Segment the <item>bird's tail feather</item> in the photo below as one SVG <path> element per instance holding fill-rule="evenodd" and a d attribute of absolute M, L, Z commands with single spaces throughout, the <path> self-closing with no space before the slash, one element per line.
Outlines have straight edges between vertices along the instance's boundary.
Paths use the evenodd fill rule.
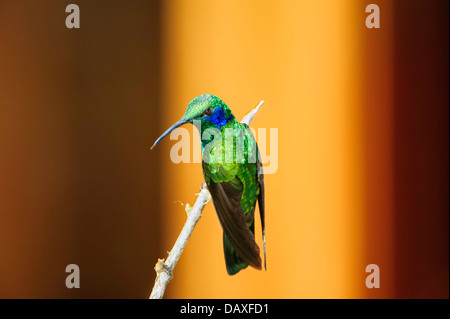
<path fill-rule="evenodd" d="M 225 259 L 227 271 L 229 275 L 233 275 L 237 273 L 241 270 L 246 268 L 249 264 L 242 260 L 231 245 L 226 236 L 224 232 L 223 237 L 223 242 Z"/>

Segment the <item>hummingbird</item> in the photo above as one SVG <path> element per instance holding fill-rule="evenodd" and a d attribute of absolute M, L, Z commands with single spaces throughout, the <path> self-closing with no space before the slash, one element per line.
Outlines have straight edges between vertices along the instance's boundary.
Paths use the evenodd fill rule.
<path fill-rule="evenodd" d="M 204 94 L 194 98 L 188 105 L 182 118 L 165 131 L 153 144 L 152 149 L 166 136 L 176 128 L 188 123 L 193 124 L 198 128 L 201 140 L 203 175 L 210 194 L 223 231 L 223 246 L 227 273 L 232 276 L 249 265 L 257 269 L 262 269 L 259 247 L 255 241 L 254 234 L 255 220 L 254 215 L 256 203 L 258 201 L 262 229 L 264 258 L 264 266 L 266 270 L 265 231 L 264 178 L 258 147 L 255 140 L 247 124 L 238 122 L 228 106 L 219 97 L 208 94 Z"/>

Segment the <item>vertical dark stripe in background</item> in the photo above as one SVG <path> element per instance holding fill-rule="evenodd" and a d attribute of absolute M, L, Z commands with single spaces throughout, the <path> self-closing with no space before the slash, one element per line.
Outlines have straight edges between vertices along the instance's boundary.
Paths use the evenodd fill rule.
<path fill-rule="evenodd" d="M 449 69 L 448 1 L 395 1 L 395 178 L 395 182 L 396 286 L 396 296 L 403 298 L 449 298 L 449 293 L 449 168 Z"/>
<path fill-rule="evenodd" d="M 44 0 L 40 1 L 0 1 L 0 282 L 0 298 L 148 298 L 154 277 L 153 267 L 158 257 L 166 252 L 160 248 L 160 221 L 158 187 L 160 179 L 156 155 L 148 149 L 158 134 L 159 70 L 159 1 L 76 1 L 81 11 L 81 29 L 71 31 L 65 27 L 66 7 L 71 1 Z M 79 265 L 81 272 L 81 289 L 67 289 L 65 267 L 73 263 Z"/>
<path fill-rule="evenodd" d="M 394 83 L 394 54 L 393 50 L 394 40 L 393 36 L 394 22 L 394 6 L 393 1 L 387 1 L 376 1 L 380 8 L 381 25 L 379 29 L 368 29 L 361 20 L 362 40 L 362 87 L 363 133 L 365 193 L 364 210 L 366 215 L 365 236 L 364 265 L 375 264 L 379 266 L 381 274 L 381 280 L 380 289 L 366 289 L 364 280 L 360 280 L 366 298 L 394 298 L 395 284 L 395 256 L 393 250 L 394 235 L 393 174 L 393 143 Z M 361 1 L 361 13 L 365 10 L 366 6 L 374 2 L 370 0 Z"/>
<path fill-rule="evenodd" d="M 74 177 L 75 189 L 73 208 L 77 213 L 74 217 L 75 228 L 81 236 L 76 245 L 81 249 L 77 252 L 83 271 L 83 288 L 78 292 L 66 292 L 65 296 L 115 298 L 119 297 L 136 298 L 148 297 L 154 276 L 153 268 L 159 254 L 160 232 L 160 218 L 158 188 L 159 173 L 156 154 L 149 149 L 158 133 L 159 65 L 159 3 L 155 1 L 110 1 L 106 3 L 99 1 L 79 3 L 83 10 L 83 25 L 79 32 L 66 31 L 71 40 L 71 67 L 74 91 L 72 91 L 76 106 L 71 108 L 74 134 L 74 152 L 77 173 Z"/>

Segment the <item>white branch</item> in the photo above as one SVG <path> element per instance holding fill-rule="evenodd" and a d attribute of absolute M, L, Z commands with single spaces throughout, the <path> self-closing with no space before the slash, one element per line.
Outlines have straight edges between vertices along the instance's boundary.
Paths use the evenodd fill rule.
<path fill-rule="evenodd" d="M 211 200 L 211 196 L 205 185 L 202 188 L 196 201 L 190 212 L 188 212 L 188 217 L 182 230 L 166 261 L 163 259 L 158 259 L 155 269 L 157 275 L 150 299 L 161 299 L 163 296 L 167 285 L 173 276 L 173 270 L 179 259 L 194 229 L 194 228 L 201 216 L 202 211 L 207 202 Z"/>
<path fill-rule="evenodd" d="M 262 100 L 258 105 L 245 116 L 244 117 L 241 121 L 241 123 L 247 124 L 247 126 L 250 126 L 250 124 L 254 118 L 256 114 L 257 113 L 264 102 L 264 100 Z"/>
<path fill-rule="evenodd" d="M 168 283 L 173 277 L 173 271 L 195 227 L 201 216 L 203 209 L 207 203 L 211 200 L 211 196 L 205 184 L 203 184 L 201 190 L 193 207 L 188 213 L 188 217 L 185 224 L 172 249 L 166 261 L 163 259 L 159 259 L 154 268 L 157 273 L 153 289 L 149 298 L 152 299 L 162 299 Z M 264 101 L 262 101 L 242 119 L 241 123 L 245 123 L 249 126 L 256 114 L 259 110 Z"/>

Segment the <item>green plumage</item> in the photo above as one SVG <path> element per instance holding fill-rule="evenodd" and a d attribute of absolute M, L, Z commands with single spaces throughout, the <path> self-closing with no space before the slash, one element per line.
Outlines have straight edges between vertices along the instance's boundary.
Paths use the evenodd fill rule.
<path fill-rule="evenodd" d="M 190 102 L 182 119 L 169 129 L 156 141 L 155 145 L 174 128 L 186 123 L 193 123 L 199 130 L 202 142 L 203 168 L 203 175 L 212 197 L 215 208 L 224 232 L 223 237 L 223 243 L 226 265 L 228 274 L 233 275 L 250 265 L 255 268 L 261 269 L 261 262 L 259 248 L 254 239 L 254 214 L 256 202 L 258 199 L 263 233 L 263 242 L 265 247 L 264 188 L 262 168 L 259 158 L 259 152 L 254 138 L 248 126 L 237 121 L 226 104 L 216 96 L 210 95 L 201 95 Z"/>

